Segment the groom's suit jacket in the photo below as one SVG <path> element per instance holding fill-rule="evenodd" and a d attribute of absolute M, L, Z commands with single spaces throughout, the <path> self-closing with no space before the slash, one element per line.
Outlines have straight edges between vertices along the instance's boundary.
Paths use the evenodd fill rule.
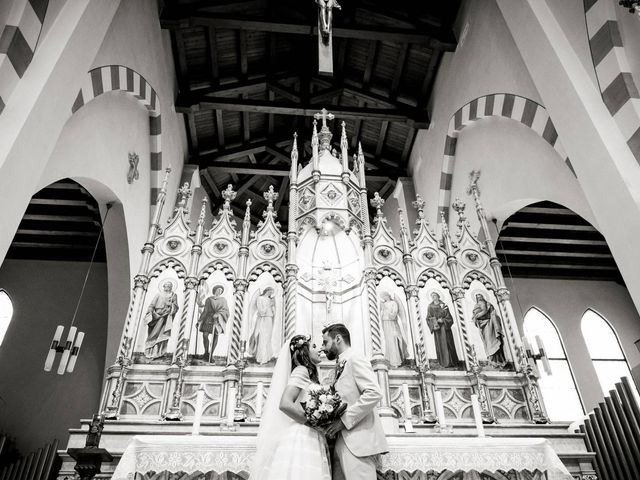
<path fill-rule="evenodd" d="M 388 447 L 385 436 L 377 411 L 376 407 L 382 396 L 375 374 L 369 361 L 348 349 L 339 356 L 338 362 L 346 361 L 340 375 L 335 384 L 336 390 L 348 407 L 341 419 L 346 428 L 341 431 L 346 445 L 354 456 L 363 457 L 388 452 Z"/>

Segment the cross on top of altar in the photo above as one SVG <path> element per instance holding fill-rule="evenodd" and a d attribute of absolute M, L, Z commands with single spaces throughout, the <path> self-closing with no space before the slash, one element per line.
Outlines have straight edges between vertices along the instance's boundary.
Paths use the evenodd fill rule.
<path fill-rule="evenodd" d="M 327 123 L 327 119 L 332 120 L 335 118 L 335 115 L 329 112 L 328 112 L 326 108 L 322 108 L 322 110 L 318 113 L 314 114 L 314 118 L 318 120 L 322 119 L 322 128 L 328 128 Z"/>
<path fill-rule="evenodd" d="M 335 117 L 335 115 L 329 112 L 328 112 L 326 108 L 322 108 L 322 109 L 319 113 L 313 114 L 316 121 L 322 119 L 322 125 L 321 130 L 319 135 L 320 139 L 320 146 L 324 149 L 329 150 L 331 140 L 332 136 L 332 133 L 327 124 L 327 119 L 332 121 Z M 314 122 L 314 131 L 315 129 L 315 121 Z"/>

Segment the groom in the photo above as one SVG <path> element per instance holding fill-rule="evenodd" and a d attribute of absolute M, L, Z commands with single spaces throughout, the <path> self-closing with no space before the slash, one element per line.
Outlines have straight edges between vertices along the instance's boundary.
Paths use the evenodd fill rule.
<path fill-rule="evenodd" d="M 350 332 L 343 324 L 333 324 L 323 330 L 323 348 L 329 360 L 337 359 L 335 383 L 335 389 L 348 406 L 344 414 L 330 425 L 326 431 L 329 437 L 337 437 L 334 450 L 333 479 L 358 480 L 376 480 L 376 455 L 387 452 L 388 448 L 384 432 L 375 407 L 382 397 L 371 363 L 350 349 Z"/>

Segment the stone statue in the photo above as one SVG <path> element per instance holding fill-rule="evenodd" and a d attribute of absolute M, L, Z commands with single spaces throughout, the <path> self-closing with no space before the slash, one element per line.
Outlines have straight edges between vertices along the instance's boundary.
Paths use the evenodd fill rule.
<path fill-rule="evenodd" d="M 323 45 L 328 45 L 332 29 L 332 13 L 333 8 L 341 9 L 341 7 L 336 0 L 316 0 L 318 8 L 320 31 L 319 33 L 322 39 Z"/>
<path fill-rule="evenodd" d="M 104 428 L 104 417 L 101 415 L 94 414 L 91 421 L 85 443 L 85 448 L 97 448 L 99 447 L 101 435 Z"/>
<path fill-rule="evenodd" d="M 498 365 L 504 365 L 506 361 L 503 349 L 504 341 L 504 333 L 500 318 L 495 310 L 494 306 L 490 304 L 482 294 L 476 294 L 476 303 L 473 310 L 473 319 L 480 332 L 487 356 L 490 363 Z"/>
<path fill-rule="evenodd" d="M 203 308 L 198 320 L 198 328 L 202 335 L 205 352 L 204 357 L 210 360 L 215 350 L 218 340 L 219 335 L 226 333 L 226 325 L 229 315 L 229 309 L 226 299 L 222 296 L 225 288 L 221 285 L 215 285 L 212 289 L 212 295 L 199 305 Z M 211 348 L 209 349 L 210 344 L 209 339 L 211 335 Z"/>
<path fill-rule="evenodd" d="M 169 339 L 170 339 L 173 319 L 178 309 L 177 296 L 174 291 L 174 283 L 171 281 L 166 281 L 162 283 L 160 292 L 154 297 L 148 309 L 145 319 L 145 323 L 148 329 L 145 344 L 145 357 L 152 359 L 161 357 L 166 353 Z"/>
<path fill-rule="evenodd" d="M 439 293 L 433 292 L 431 295 L 432 302 L 428 305 L 427 312 L 427 323 L 430 330 L 434 337 L 437 358 L 442 367 L 455 367 L 459 362 L 455 348 L 455 344 L 452 331 L 453 319 L 448 307 L 441 299 Z"/>
<path fill-rule="evenodd" d="M 274 357 L 274 353 L 272 345 L 272 339 L 276 309 L 274 296 L 275 290 L 272 286 L 267 286 L 263 290 L 259 291 L 252 308 L 254 312 L 251 318 L 251 324 L 249 330 L 248 347 L 247 351 L 249 356 L 254 357 L 258 364 L 266 363 Z"/>
<path fill-rule="evenodd" d="M 407 338 L 403 323 L 401 316 L 402 311 L 398 300 L 393 298 L 389 292 L 383 291 L 380 295 L 381 300 L 380 307 L 380 313 L 385 341 L 385 356 L 392 367 L 398 367 L 402 365 L 408 357 Z"/>

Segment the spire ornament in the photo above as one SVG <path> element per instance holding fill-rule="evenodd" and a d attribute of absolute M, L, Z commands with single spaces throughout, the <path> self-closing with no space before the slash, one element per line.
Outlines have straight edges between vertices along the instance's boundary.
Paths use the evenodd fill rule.
<path fill-rule="evenodd" d="M 176 213 L 182 209 L 186 215 L 189 213 L 187 206 L 188 199 L 192 196 L 192 192 L 189 187 L 189 183 L 185 182 L 178 190 L 178 200 L 175 210 L 174 208 L 174 213 Z"/>
<path fill-rule="evenodd" d="M 320 113 L 314 114 L 314 118 L 318 120 L 322 119 L 322 125 L 321 130 L 319 136 L 320 148 L 325 150 L 330 151 L 330 145 L 332 137 L 332 133 L 327 124 L 327 119 L 332 121 L 335 117 L 334 114 L 330 113 L 324 107 Z"/>
<path fill-rule="evenodd" d="M 267 200 L 268 204 L 267 208 L 267 212 L 274 212 L 274 202 L 278 199 L 279 193 L 275 191 L 273 185 L 270 185 L 268 191 L 263 193 L 265 200 Z"/>
<path fill-rule="evenodd" d="M 206 209 L 208 201 L 207 197 L 205 195 L 202 200 L 202 204 L 200 213 L 198 219 L 198 226 L 200 226 L 204 225 L 205 218 L 206 214 Z"/>
<path fill-rule="evenodd" d="M 236 197 L 237 193 L 233 190 L 233 186 L 229 183 L 227 187 L 223 192 L 222 190 L 221 194 L 225 201 L 224 200 L 223 209 L 229 211 L 230 209 L 230 204 Z"/>
<path fill-rule="evenodd" d="M 466 205 L 459 197 L 456 197 L 455 201 L 453 202 L 452 207 L 457 213 L 459 217 L 457 224 L 461 229 L 467 222 L 467 219 L 464 213 Z"/>

